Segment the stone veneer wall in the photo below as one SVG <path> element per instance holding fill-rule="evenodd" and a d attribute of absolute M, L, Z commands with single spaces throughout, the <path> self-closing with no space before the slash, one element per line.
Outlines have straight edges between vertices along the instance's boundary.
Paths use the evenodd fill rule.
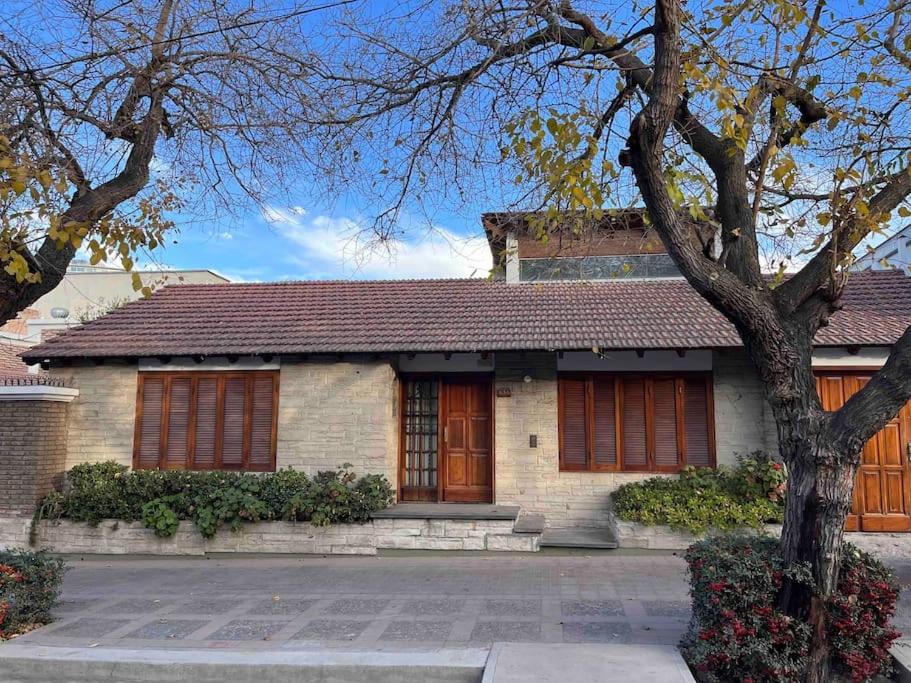
<path fill-rule="evenodd" d="M 538 550 L 539 535 L 513 533 L 513 520 L 455 520 L 379 519 L 363 524 L 343 524 L 320 529 L 307 523 L 265 522 L 244 525 L 236 534 L 224 527 L 213 539 L 204 539 L 190 522 L 181 522 L 177 533 L 169 538 L 160 538 L 140 523 L 105 520 L 95 527 L 66 520 L 40 523 L 38 545 L 62 553 L 188 555 L 223 552 L 374 555 L 381 549 L 507 551 L 533 552 Z M 29 526 L 0 518 L 0 545 L 25 545 Z"/>
<path fill-rule="evenodd" d="M 287 362 L 281 366 L 277 455 L 277 468 L 291 467 L 310 473 L 351 463 L 356 474 L 376 473 L 385 475 L 394 483 L 397 468 L 396 383 L 394 372 L 388 362 L 311 362 L 301 363 Z M 122 365 L 103 365 L 54 369 L 51 374 L 80 390 L 80 396 L 71 404 L 67 441 L 66 469 L 80 463 L 114 460 L 128 466 L 132 465 L 132 458 L 137 392 L 137 367 Z"/>
<path fill-rule="evenodd" d="M 387 361 L 358 363 L 329 362 L 283 363 L 280 373 L 277 468 L 290 467 L 310 473 L 337 467 L 346 462 L 351 463 L 356 474 L 384 474 L 394 487 L 398 465 L 397 446 L 397 385 L 394 371 Z"/>
<path fill-rule="evenodd" d="M 50 373 L 53 378 L 66 380 L 67 385 L 80 390 L 80 394 L 70 405 L 67 434 L 67 452 L 64 470 L 77 464 L 113 460 L 128 466 L 132 465 L 133 445 L 137 391 L 137 367 L 132 365 L 102 365 L 52 369 Z"/>
<path fill-rule="evenodd" d="M 774 421 L 763 393 L 763 387 L 745 351 L 740 348 L 713 352 L 713 368 L 716 452 L 718 464 L 734 465 L 738 454 L 744 455 L 759 449 L 767 451 L 777 449 Z"/>
<path fill-rule="evenodd" d="M 694 535 L 684 530 L 676 530 L 664 525 L 648 526 L 635 522 L 617 520 L 614 526 L 615 534 L 621 548 L 631 548 L 669 550 L 684 550 L 703 537 Z M 881 557 L 908 557 L 911 552 L 911 533 L 847 532 L 844 539 L 865 551 Z M 780 537 L 781 525 L 769 524 L 764 527 L 763 532 L 776 538 Z"/>
<path fill-rule="evenodd" d="M 4 401 L 0 395 L 0 515 L 12 518 L 30 518 L 38 501 L 53 489 L 55 478 L 63 471 L 66 453 L 66 432 L 68 403 L 59 401 L 25 400 Z"/>
<path fill-rule="evenodd" d="M 609 496 L 620 485 L 654 476 L 648 473 L 576 472 L 560 472 L 558 455 L 558 395 L 556 353 L 498 353 L 496 357 L 496 390 L 509 390 L 512 396 L 495 398 L 496 503 L 521 505 L 523 512 L 544 514 L 548 527 L 583 526 L 610 526 Z M 734 464 L 736 454 L 769 447 L 767 412 L 761 386 L 744 353 L 738 349 L 714 354 L 713 360 L 716 449 L 718 464 Z M 529 445 L 529 435 L 537 435 L 537 448 Z M 526 384 L 522 378 L 530 374 L 534 379 Z"/>

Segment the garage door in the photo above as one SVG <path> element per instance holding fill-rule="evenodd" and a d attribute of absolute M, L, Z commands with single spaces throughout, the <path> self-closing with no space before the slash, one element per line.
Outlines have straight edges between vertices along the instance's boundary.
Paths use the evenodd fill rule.
<path fill-rule="evenodd" d="M 854 491 L 851 512 L 846 521 L 846 531 L 911 531 L 911 467 L 909 463 L 911 440 L 911 409 L 909 404 L 864 446 Z M 834 411 L 839 408 L 870 379 L 872 372 L 846 373 L 840 372 L 821 372 L 817 374 L 817 386 L 824 410 Z"/>

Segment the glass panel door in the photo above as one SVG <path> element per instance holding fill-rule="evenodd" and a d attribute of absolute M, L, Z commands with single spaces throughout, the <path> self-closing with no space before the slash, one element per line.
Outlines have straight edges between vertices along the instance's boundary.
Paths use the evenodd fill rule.
<path fill-rule="evenodd" d="M 438 497 L 438 457 L 439 429 L 438 424 L 439 402 L 439 382 L 435 379 L 409 379 L 404 381 L 403 429 L 404 457 L 402 479 L 403 483 L 402 500 L 436 501 Z"/>

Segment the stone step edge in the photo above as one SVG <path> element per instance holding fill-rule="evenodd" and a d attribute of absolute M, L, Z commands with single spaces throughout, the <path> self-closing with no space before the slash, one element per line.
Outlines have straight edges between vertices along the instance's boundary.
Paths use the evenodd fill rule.
<path fill-rule="evenodd" d="M 91 649 L 23 644 L 6 644 L 0 650 L 0 666 L 8 680 L 25 681 L 70 680 L 78 681 L 105 680 L 133 681 L 216 680 L 246 680 L 263 676 L 263 680 L 324 681 L 328 679 L 380 683 L 407 680 L 477 681 L 481 679 L 489 654 L 488 648 L 475 648 L 405 652 L 284 650 L 280 651 L 223 651 L 179 649 L 146 650 L 106 647 Z"/>

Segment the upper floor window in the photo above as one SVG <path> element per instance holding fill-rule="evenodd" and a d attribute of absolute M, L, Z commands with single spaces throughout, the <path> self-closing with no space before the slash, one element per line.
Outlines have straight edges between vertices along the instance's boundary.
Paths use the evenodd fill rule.
<path fill-rule="evenodd" d="M 590 375 L 566 375 L 559 378 L 559 458 L 561 471 L 629 471 L 676 472 L 685 466 L 710 467 L 715 465 L 713 410 L 711 375 L 702 373 L 679 375 L 638 375 L 597 373 Z"/>
<path fill-rule="evenodd" d="M 218 372 L 156 372 L 139 372 L 139 379 L 133 464 L 136 469 L 167 469 L 271 471 L 275 469 L 278 386 L 278 371 Z"/>
<path fill-rule="evenodd" d="M 630 254 L 598 256 L 539 258 L 519 258 L 519 278 L 523 281 L 562 280 L 602 280 L 632 278 L 666 278 L 681 277 L 680 273 L 669 254 Z"/>

